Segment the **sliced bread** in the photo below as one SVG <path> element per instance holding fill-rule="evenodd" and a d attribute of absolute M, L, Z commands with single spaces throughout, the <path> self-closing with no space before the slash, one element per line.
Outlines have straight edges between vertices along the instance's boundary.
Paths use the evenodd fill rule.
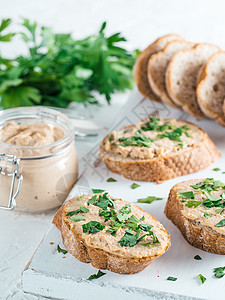
<path fill-rule="evenodd" d="M 124 274 L 129 274 L 141 271 L 167 250 L 170 245 L 170 238 L 162 224 L 151 215 L 135 205 L 120 199 L 112 198 L 109 194 L 105 194 L 85 195 L 73 198 L 64 204 L 57 213 L 52 222 L 61 232 L 63 242 L 68 252 L 79 260 L 86 263 L 91 263 L 95 268 L 102 269 L 107 269 L 113 272 Z"/>
<path fill-rule="evenodd" d="M 173 102 L 173 101 L 168 94 L 166 88 L 165 77 L 166 71 L 168 64 L 174 55 L 179 51 L 192 48 L 195 44 L 184 40 L 176 40 L 169 42 L 164 49 L 157 53 L 152 55 L 149 60 L 148 65 L 148 70 L 147 72 L 150 85 L 153 91 L 161 100 L 163 102 L 172 106 L 178 107 L 178 105 Z"/>
<path fill-rule="evenodd" d="M 209 252 L 220 254 L 225 254 L 225 183 L 211 178 L 205 179 L 197 179 L 185 181 L 177 184 L 171 189 L 165 208 L 165 214 L 180 230 L 186 240 L 193 246 Z"/>
<path fill-rule="evenodd" d="M 210 44 L 199 44 L 192 49 L 182 50 L 175 54 L 168 65 L 166 72 L 166 83 L 167 91 L 172 100 L 183 108 L 187 112 L 195 116 L 205 116 L 199 107 L 196 95 L 196 89 L 198 73 L 202 65 L 206 63 L 207 61 L 212 55 L 220 50 L 220 48 L 214 45 Z"/>
<path fill-rule="evenodd" d="M 109 134 L 104 138 L 100 145 L 100 155 L 108 168 L 113 172 L 120 174 L 129 179 L 140 181 L 155 181 L 159 183 L 172 178 L 179 176 L 196 172 L 207 167 L 220 157 L 220 153 L 214 144 L 205 132 L 197 126 L 188 122 L 172 119 L 162 119 L 150 116 L 147 120 L 141 121 L 136 125 L 130 125 Z"/>
<path fill-rule="evenodd" d="M 210 118 L 216 119 L 219 124 L 225 126 L 225 115 L 223 111 L 223 107 L 225 96 L 225 52 L 221 51 L 213 55 L 208 61 L 202 70 L 199 76 L 199 83 L 197 87 L 197 97 L 199 105 L 204 114 Z"/>
<path fill-rule="evenodd" d="M 138 89 L 142 95 L 152 100 L 159 101 L 161 100 L 155 95 L 150 86 L 148 81 L 147 72 L 147 67 L 149 58 L 155 53 L 156 53 L 160 51 L 165 47 L 167 43 L 173 40 L 183 39 L 179 35 L 175 34 L 169 34 L 171 35 L 166 35 L 162 37 L 161 37 L 147 47 L 139 56 L 135 64 L 134 69 L 134 76 Z"/>

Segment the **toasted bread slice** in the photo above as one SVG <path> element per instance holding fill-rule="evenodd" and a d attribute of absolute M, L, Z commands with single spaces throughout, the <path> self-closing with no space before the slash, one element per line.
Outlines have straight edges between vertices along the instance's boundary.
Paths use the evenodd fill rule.
<path fill-rule="evenodd" d="M 184 40 L 175 40 L 170 42 L 166 45 L 164 49 L 157 53 L 152 55 L 149 60 L 148 65 L 148 70 L 147 72 L 150 85 L 153 91 L 161 100 L 163 102 L 172 106 L 178 107 L 178 105 L 173 102 L 173 101 L 168 94 L 166 88 L 165 77 L 168 64 L 174 55 L 179 51 L 192 48 L 195 44 Z"/>
<path fill-rule="evenodd" d="M 129 179 L 140 181 L 155 181 L 159 183 L 172 178 L 179 176 L 196 172 L 207 167 L 220 157 L 220 153 L 214 144 L 205 132 L 197 126 L 188 122 L 171 119 L 164 120 L 150 116 L 147 120 L 141 121 L 136 125 L 130 125 L 107 135 L 100 144 L 100 155 L 108 168 L 113 172 L 120 174 Z"/>
<path fill-rule="evenodd" d="M 53 224 L 61 231 L 62 239 L 67 251 L 78 259 L 83 262 L 90 263 L 95 267 L 99 269 L 107 269 L 113 272 L 124 274 L 129 274 L 141 271 L 167 250 L 170 245 L 170 238 L 162 224 L 149 214 L 137 206 L 120 199 L 116 199 L 105 193 L 106 194 L 85 195 L 73 198 L 65 203 L 57 213 L 53 220 Z"/>
<path fill-rule="evenodd" d="M 182 50 L 175 54 L 168 65 L 166 72 L 166 85 L 168 94 L 172 98 L 174 102 L 181 106 L 187 112 L 195 116 L 205 116 L 199 107 L 196 95 L 196 89 L 198 73 L 202 65 L 206 63 L 207 61 L 212 55 L 220 50 L 220 48 L 214 45 L 210 44 L 199 44 L 192 49 Z"/>
<path fill-rule="evenodd" d="M 186 240 L 193 246 L 212 253 L 221 254 L 225 254 L 225 211 L 223 203 L 225 203 L 224 197 L 220 196 L 225 192 L 225 183 L 211 179 L 197 179 L 185 181 L 177 184 L 171 189 L 165 209 L 165 214 L 180 230 Z M 217 198 L 222 200 L 216 201 Z"/>
<path fill-rule="evenodd" d="M 139 56 L 135 64 L 134 69 L 134 76 L 138 89 L 142 95 L 143 95 L 151 100 L 157 101 L 161 100 L 155 95 L 150 86 L 148 81 L 147 72 L 147 67 L 149 58 L 155 53 L 159 52 L 160 51 L 165 47 L 167 43 L 173 40 L 183 39 L 179 35 L 175 34 L 170 34 L 159 38 L 153 43 L 148 46 Z"/>
<path fill-rule="evenodd" d="M 202 70 L 199 76 L 199 83 L 197 87 L 197 97 L 199 105 L 204 114 L 210 118 L 216 119 L 219 124 L 225 126 L 225 115 L 223 112 L 223 106 L 225 95 L 225 52 L 221 51 L 213 55 L 208 61 Z"/>

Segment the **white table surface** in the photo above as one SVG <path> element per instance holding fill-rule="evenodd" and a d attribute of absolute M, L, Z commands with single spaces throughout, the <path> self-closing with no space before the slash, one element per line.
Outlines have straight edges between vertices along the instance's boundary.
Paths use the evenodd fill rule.
<path fill-rule="evenodd" d="M 0 18 L 10 17 L 19 23 L 21 16 L 36 20 L 42 25 L 51 26 L 58 32 L 72 32 L 76 38 L 81 38 L 96 31 L 103 21 L 108 21 L 107 33 L 122 32 L 128 40 L 127 48 L 131 49 L 138 48 L 142 49 L 159 36 L 169 33 L 177 33 L 194 42 L 206 42 L 215 43 L 225 49 L 225 20 L 224 16 L 225 4 L 224 0 L 185 0 L 181 1 L 177 0 L 103 0 L 40 0 L 36 1 L 26 0 L 0 0 Z M 46 214 L 32 215 L 14 212 L 0 211 L 0 299 L 43 299 L 39 297 L 23 294 L 20 289 L 20 277 L 21 273 L 48 229 L 55 211 Z M 94 108 L 93 119 L 105 126 L 109 126 L 124 103 L 129 93 L 123 95 L 115 96 L 110 107 L 104 105 L 99 108 Z M 21 53 L 25 51 L 20 41 L 16 38 L 12 46 L 1 45 L 1 52 L 10 56 Z M 78 141 L 77 146 L 79 154 L 87 152 L 94 142 L 85 143 Z M 18 27 L 14 25 L 14 30 Z"/>

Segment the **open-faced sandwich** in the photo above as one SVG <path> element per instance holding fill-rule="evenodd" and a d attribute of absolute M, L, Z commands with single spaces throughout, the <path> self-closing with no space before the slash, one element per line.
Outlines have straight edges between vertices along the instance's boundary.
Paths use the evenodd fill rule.
<path fill-rule="evenodd" d="M 208 178 L 206 179 L 197 179 L 185 181 L 177 184 L 171 189 L 165 209 L 165 214 L 180 230 L 187 241 L 192 245 L 206 251 L 219 254 L 225 254 L 225 183 L 218 180 L 214 180 L 213 178 Z"/>
<path fill-rule="evenodd" d="M 114 272 L 124 274 L 135 273 L 141 271 L 167 250 L 170 245 L 170 238 L 162 224 L 151 215 L 135 205 L 119 199 L 112 198 L 107 192 L 103 194 L 87 195 L 73 198 L 65 203 L 57 213 L 53 220 L 53 224 L 61 231 L 62 239 L 67 251 L 81 261 L 86 263 L 90 263 L 95 267 L 101 269 L 107 269 Z"/>
<path fill-rule="evenodd" d="M 220 153 L 214 144 L 205 132 L 198 126 L 188 122 L 174 119 L 163 119 L 156 117 L 150 116 L 147 120 L 141 121 L 136 125 L 130 125 L 118 130 L 114 131 L 106 136 L 100 144 L 100 155 L 108 168 L 113 172 L 120 174 L 129 179 L 140 181 L 155 181 L 159 183 L 175 177 L 196 172 L 209 166 L 220 157 Z"/>

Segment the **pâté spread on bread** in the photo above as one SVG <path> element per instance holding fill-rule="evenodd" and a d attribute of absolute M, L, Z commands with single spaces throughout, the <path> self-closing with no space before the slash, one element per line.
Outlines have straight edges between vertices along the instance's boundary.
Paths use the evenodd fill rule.
<path fill-rule="evenodd" d="M 60 113 L 50 109 L 37 107 L 30 108 L 21 108 L 11 109 L 0 112 L 0 185 L 1 195 L 0 204 L 1 208 L 8 209 L 16 208 L 17 210 L 29 212 L 41 212 L 61 205 L 66 198 L 70 190 L 75 183 L 77 178 L 78 168 L 77 156 L 74 141 L 74 132 L 69 120 L 67 117 Z"/>
<path fill-rule="evenodd" d="M 87 195 L 74 198 L 65 203 L 55 216 L 53 222 L 61 232 L 64 245 L 69 252 L 81 261 L 86 262 L 91 262 L 94 267 L 101 269 L 107 269 L 119 273 L 135 273 L 140 271 L 148 265 L 156 258 L 164 253 L 170 247 L 170 239 L 162 224 L 152 216 L 135 205 L 119 199 L 111 197 L 107 192 L 103 194 Z"/>
<path fill-rule="evenodd" d="M 168 179 L 198 171 L 208 166 L 216 160 L 221 155 L 216 147 L 205 132 L 194 124 L 180 120 L 172 119 L 164 119 L 157 117 L 150 116 L 149 118 L 134 125 L 127 126 L 119 130 L 114 131 L 106 136 L 103 140 L 100 146 L 100 155 L 108 168 L 113 172 L 121 174 L 130 179 L 137 180 L 161 182 Z"/>
<path fill-rule="evenodd" d="M 225 183 L 218 180 L 214 180 L 213 178 L 207 178 L 205 179 L 195 179 L 182 182 L 177 184 L 172 188 L 165 208 L 165 212 L 167 216 L 180 230 L 189 243 L 206 251 L 221 254 L 225 254 Z"/>

